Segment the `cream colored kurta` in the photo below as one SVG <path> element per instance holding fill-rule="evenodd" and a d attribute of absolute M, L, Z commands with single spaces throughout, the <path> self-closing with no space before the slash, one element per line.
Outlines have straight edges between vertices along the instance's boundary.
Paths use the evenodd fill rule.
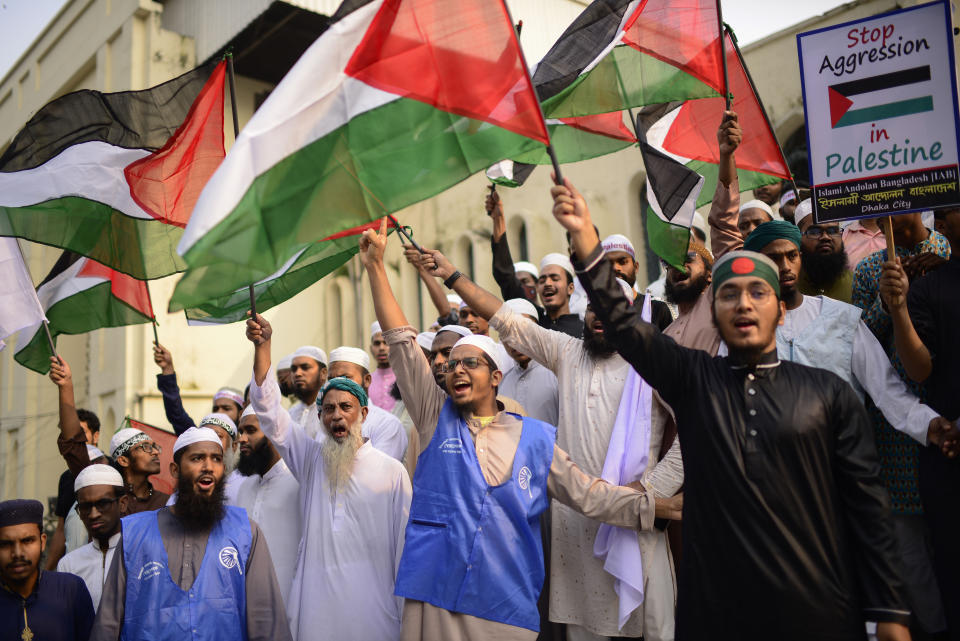
<path fill-rule="evenodd" d="M 652 526 L 654 511 L 653 498 L 645 493 L 612 485 L 584 473 L 562 448 L 555 446 L 548 479 L 548 494 L 565 505 L 572 505 L 592 517 L 618 526 L 649 530 Z M 384 331 L 384 338 L 390 346 L 390 363 L 395 372 L 407 410 L 418 429 L 421 453 L 432 438 L 442 406 L 448 397 L 436 384 L 426 359 L 415 341 L 416 332 L 411 326 Z M 502 639 L 517 640 L 536 639 L 536 633 L 529 630 L 446 610 L 418 601 L 407 601 L 404 606 L 402 641 L 431 640 L 456 641 L 462 639 L 479 640 Z M 500 413 L 484 427 L 478 419 L 468 418 L 467 424 L 474 442 L 479 463 L 485 479 L 489 484 L 500 484 L 508 480 L 522 429 L 522 421 L 504 412 L 502 406 Z"/>
<path fill-rule="evenodd" d="M 592 553 L 600 522 L 583 516 L 566 506 L 553 502 L 552 509 L 550 599 L 550 621 L 581 626 L 600 636 L 643 637 L 645 610 L 650 609 L 647 639 L 672 638 L 675 585 L 664 534 L 656 531 L 638 533 L 644 566 L 645 604 L 635 610 L 623 629 L 618 629 L 618 598 L 614 590 L 614 578 L 604 570 L 602 563 Z M 601 474 L 630 365 L 617 354 L 601 359 L 592 358 L 583 347 L 583 341 L 558 332 L 545 329 L 503 306 L 489 321 L 505 342 L 551 369 L 557 376 L 560 388 L 558 445 L 569 453 L 585 473 L 597 476 Z M 641 480 L 655 496 L 672 496 L 682 483 L 682 465 L 679 460 L 679 445 L 664 460 L 667 464 L 655 475 L 665 420 L 661 407 L 654 402 L 650 443 L 649 464 Z M 654 490 L 652 478 L 659 484 Z"/>

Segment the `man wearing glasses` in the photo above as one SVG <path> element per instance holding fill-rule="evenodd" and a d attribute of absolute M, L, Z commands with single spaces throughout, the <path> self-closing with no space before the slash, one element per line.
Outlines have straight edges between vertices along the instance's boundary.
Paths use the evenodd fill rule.
<path fill-rule="evenodd" d="M 83 579 L 92 599 L 94 610 L 98 609 L 106 574 L 121 536 L 120 508 L 126 504 L 127 498 L 123 480 L 119 472 L 109 465 L 94 464 L 87 467 L 77 476 L 74 486 L 77 497 L 75 509 L 91 537 L 90 543 L 67 554 L 58 564 L 57 571 L 74 574 Z"/>
<path fill-rule="evenodd" d="M 839 222 L 816 223 L 812 214 L 812 204 L 809 198 L 798 204 L 795 214 L 796 224 L 802 234 L 801 249 L 802 269 L 799 276 L 797 287 L 802 294 L 810 296 L 821 295 L 848 303 L 852 302 L 853 273 L 847 268 L 848 258 L 843 245 L 842 232 Z"/>
<path fill-rule="evenodd" d="M 160 473 L 160 447 L 143 431 L 133 428 L 125 428 L 115 433 L 110 442 L 110 456 L 122 475 L 129 499 L 121 509 L 121 516 L 161 508 L 166 504 L 169 495 L 153 488 L 148 477 Z M 59 424 L 61 432 L 58 444 L 71 472 L 76 476 L 91 463 L 85 445 L 82 441 L 82 429 L 76 408 L 71 371 L 67 362 L 61 357 L 51 356 L 49 377 L 59 388 Z M 71 451 L 65 451 L 65 444 L 69 445 Z"/>

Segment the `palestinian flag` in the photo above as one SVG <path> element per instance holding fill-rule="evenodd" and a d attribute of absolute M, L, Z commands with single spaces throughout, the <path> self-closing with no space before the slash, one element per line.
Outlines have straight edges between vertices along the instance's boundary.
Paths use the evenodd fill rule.
<path fill-rule="evenodd" d="M 150 322 L 155 318 L 146 283 L 111 269 L 93 260 L 71 252 L 64 252 L 46 277 L 37 288 L 37 295 L 49 321 L 49 328 L 55 342 L 58 334 L 79 334 L 107 327 L 115 327 Z M 17 362 L 39 373 L 49 372 L 50 351 L 42 325 L 35 325 L 20 332 L 14 357 Z"/>
<path fill-rule="evenodd" d="M 617 111 L 650 104 L 715 96 L 723 92 L 723 79 L 716 0 L 595 0 L 572 23 L 537 66 L 533 79 L 546 116 L 550 118 L 564 118 Z"/>
<path fill-rule="evenodd" d="M 14 236 L 76 252 L 138 279 L 158 278 L 183 270 L 186 266 L 175 250 L 201 189 L 224 157 L 223 136 L 224 63 L 198 68 L 168 82 L 146 90 L 111 93 L 84 90 L 65 95 L 45 105 L 27 123 L 0 158 L 0 236 Z"/>
<path fill-rule="evenodd" d="M 529 148 L 530 140 L 549 143 L 546 128 L 504 0 L 346 0 L 332 18 L 329 28 L 302 56 L 244 128 L 221 167 L 204 190 L 178 249 L 190 267 L 171 298 L 171 310 L 195 307 L 271 275 L 308 245 L 432 196 L 497 161 Z"/>
<path fill-rule="evenodd" d="M 258 314 L 291 298 L 347 262 L 359 249 L 359 237 L 365 229 L 379 229 L 379 220 L 359 227 L 344 231 L 300 250 L 273 274 L 253 284 Z M 190 325 L 220 325 L 246 320 L 246 312 L 250 309 L 249 288 L 243 287 L 227 295 L 218 297 L 194 308 L 185 309 L 185 314 Z M 388 233 L 392 233 L 393 225 L 388 220 Z"/>
<path fill-rule="evenodd" d="M 647 146 L 642 145 L 645 163 L 650 152 L 656 152 L 656 161 L 646 167 L 649 185 L 670 191 L 666 185 L 688 185 L 691 177 L 664 159 L 672 159 L 680 166 L 703 177 L 702 187 L 695 198 L 695 208 L 712 202 L 718 178 L 719 151 L 716 134 L 725 108 L 724 97 L 712 98 L 652 106 L 642 109 L 638 116 L 638 129 Z M 744 138 L 735 153 L 740 192 L 791 178 L 788 167 L 753 86 L 734 40 L 727 33 L 726 50 L 728 65 L 729 89 L 733 96 L 731 108 L 737 114 Z M 693 214 L 676 217 L 670 216 L 669 209 L 658 212 L 653 206 L 646 215 L 648 236 L 651 248 L 668 263 L 682 269 Z M 665 205 L 654 189 L 648 191 L 648 203 Z M 650 175 L 669 168 L 669 176 Z M 691 193 L 681 186 L 676 194 Z"/>

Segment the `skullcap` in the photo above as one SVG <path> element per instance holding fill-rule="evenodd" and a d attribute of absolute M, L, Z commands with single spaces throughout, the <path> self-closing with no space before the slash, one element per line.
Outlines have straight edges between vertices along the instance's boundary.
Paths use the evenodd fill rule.
<path fill-rule="evenodd" d="M 630 241 L 626 236 L 619 234 L 612 234 L 602 241 L 603 252 L 622 251 L 627 253 L 636 260 L 636 256 L 634 247 Z"/>
<path fill-rule="evenodd" d="M 326 366 L 327 362 L 327 354 L 321 349 L 314 346 L 301 346 L 292 354 L 292 358 L 301 357 L 308 357 L 313 359 L 323 366 Z"/>
<path fill-rule="evenodd" d="M 83 488 L 95 485 L 106 485 L 120 487 L 124 487 L 125 485 L 121 475 L 116 469 L 109 465 L 101 464 L 93 464 L 84 468 L 77 476 L 74 483 L 74 491 L 77 492 Z"/>
<path fill-rule="evenodd" d="M 772 218 L 773 214 L 771 207 L 766 203 L 758 199 L 754 199 L 741 204 L 739 211 L 742 212 L 745 210 L 755 208 L 763 210 L 766 213 Z"/>
<path fill-rule="evenodd" d="M 417 335 L 416 340 L 417 344 L 427 351 L 431 350 L 433 341 L 436 335 L 436 332 L 431 332 L 423 332 Z"/>
<path fill-rule="evenodd" d="M 330 356 L 330 363 L 339 362 L 347 362 L 356 364 L 365 369 L 369 372 L 370 368 L 370 356 L 366 351 L 355 347 L 341 346 L 331 351 Z"/>
<path fill-rule="evenodd" d="M 42 530 L 43 524 L 43 504 L 38 501 L 30 499 L 14 499 L 0 502 L 0 528 L 16 525 L 32 523 L 37 524 Z"/>
<path fill-rule="evenodd" d="M 462 337 L 471 335 L 474 333 L 469 329 L 460 325 L 444 325 L 437 331 L 437 335 L 445 331 L 449 331 L 457 334 Z"/>
<path fill-rule="evenodd" d="M 473 346 L 478 348 L 486 354 L 494 363 L 497 369 L 503 371 L 503 366 L 501 353 L 496 344 L 492 339 L 487 336 L 479 335 L 470 335 L 462 338 L 453 346 L 453 350 L 461 346 Z"/>
<path fill-rule="evenodd" d="M 248 416 L 255 415 L 255 411 L 253 407 L 252 403 L 246 407 L 243 411 L 240 417 L 240 422 L 244 418 Z"/>
<path fill-rule="evenodd" d="M 530 262 L 524 261 L 516 262 L 513 265 L 515 273 L 524 272 L 531 274 L 536 280 L 539 276 L 539 272 L 536 266 Z"/>
<path fill-rule="evenodd" d="M 526 298 L 516 298 L 505 301 L 505 305 L 515 313 L 532 317 L 535 323 L 538 321 L 539 315 L 535 306 Z"/>
<path fill-rule="evenodd" d="M 795 209 L 794 218 L 795 223 L 798 227 L 802 221 L 813 213 L 812 201 L 809 197 L 799 203 Z"/>
<path fill-rule="evenodd" d="M 547 266 L 554 265 L 561 266 L 572 278 L 575 272 L 569 257 L 563 254 L 557 253 L 549 253 L 541 259 L 540 268 L 541 273 Z"/>
<path fill-rule="evenodd" d="M 124 428 L 115 433 L 110 442 L 110 448 L 111 458 L 116 459 L 127 454 L 131 447 L 150 438 L 147 434 L 140 430 L 135 428 Z"/>
<path fill-rule="evenodd" d="M 87 447 L 88 460 L 93 461 L 106 455 L 98 448 L 92 445 L 87 444 L 86 449 Z"/>
<path fill-rule="evenodd" d="M 290 369 L 292 364 L 293 355 L 287 355 L 280 359 L 275 369 L 279 370 Z"/>
<path fill-rule="evenodd" d="M 243 395 L 238 391 L 232 388 L 225 387 L 217 391 L 214 396 L 214 400 L 217 400 L 221 398 L 225 398 L 232 401 L 242 408 L 244 402 Z"/>
<path fill-rule="evenodd" d="M 448 302 L 459 305 L 462 301 L 462 299 L 459 295 L 455 294 L 448 294 L 446 297 Z"/>
<path fill-rule="evenodd" d="M 221 413 L 212 413 L 203 417 L 197 427 L 203 427 L 209 425 L 215 425 L 220 427 L 226 431 L 234 441 L 238 437 L 238 431 L 236 425 L 230 417 Z"/>
<path fill-rule="evenodd" d="M 371 338 L 377 334 L 382 332 L 381 324 L 377 321 L 375 321 L 371 324 L 370 335 L 371 333 Z"/>
<path fill-rule="evenodd" d="M 175 454 L 179 451 L 193 444 L 201 442 L 210 442 L 215 443 L 222 448 L 222 444 L 219 437 L 215 431 L 207 427 L 190 427 L 178 437 L 174 445 L 173 452 Z"/>

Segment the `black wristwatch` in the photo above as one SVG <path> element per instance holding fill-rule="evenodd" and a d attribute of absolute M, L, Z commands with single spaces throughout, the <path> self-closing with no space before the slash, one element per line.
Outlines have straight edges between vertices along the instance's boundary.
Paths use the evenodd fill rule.
<path fill-rule="evenodd" d="M 449 289 L 451 289 L 456 281 L 463 275 L 458 269 L 452 275 L 443 281 L 445 286 Z"/>

